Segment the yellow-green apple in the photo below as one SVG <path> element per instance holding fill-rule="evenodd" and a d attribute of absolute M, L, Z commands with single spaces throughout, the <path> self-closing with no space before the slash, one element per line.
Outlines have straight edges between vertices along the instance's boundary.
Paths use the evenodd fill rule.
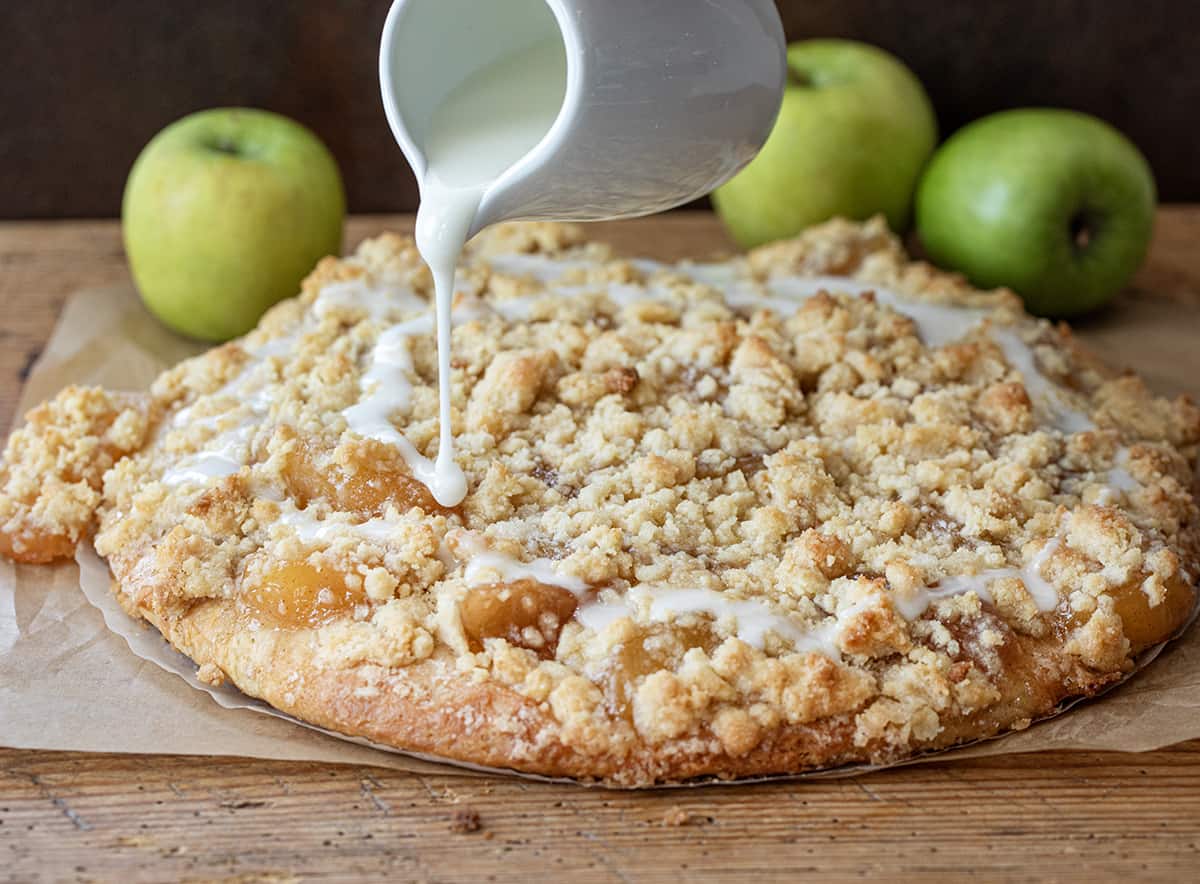
<path fill-rule="evenodd" d="M 249 331 L 271 305 L 298 292 L 301 280 L 321 257 L 339 251 L 346 205 L 341 177 L 332 154 L 310 130 L 284 116 L 256 109 L 222 108 L 196 112 L 168 126 L 151 140 L 134 163 L 125 188 L 122 211 L 125 248 L 137 287 L 149 309 L 170 327 L 185 335 L 210 341 L 223 341 Z"/>
<path fill-rule="evenodd" d="M 1033 314 L 1057 317 L 1075 316 L 1104 304 L 1127 282 L 1143 260 L 1151 237 L 1156 201 L 1155 181 L 1146 159 L 1126 137 L 1105 122 L 1082 113 L 1055 109 L 1021 109 L 998 113 L 973 122 L 956 133 L 933 156 L 919 186 L 916 209 L 917 228 L 926 251 L 937 264 L 962 272 L 980 287 L 1008 286 L 1020 294 Z"/>
<path fill-rule="evenodd" d="M 937 141 L 937 124 L 930 101 L 917 77 L 895 57 L 876 47 L 848 40 L 820 39 L 793 43 L 786 52 L 789 77 L 776 125 L 757 157 L 742 171 L 713 194 L 714 204 L 736 241 L 744 248 L 793 235 L 810 225 L 838 216 L 860 219 L 883 213 L 894 230 L 904 231 L 910 220 L 912 199 L 918 177 Z"/>

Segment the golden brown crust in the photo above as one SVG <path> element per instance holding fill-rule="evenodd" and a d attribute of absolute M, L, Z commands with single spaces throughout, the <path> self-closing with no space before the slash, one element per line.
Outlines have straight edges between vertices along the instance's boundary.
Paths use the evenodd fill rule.
<path fill-rule="evenodd" d="M 1019 727 L 1130 673 L 1139 652 L 1173 635 L 1193 613 L 1200 533 L 1194 490 L 1200 413 L 1190 402 L 1156 400 L 1136 378 L 1111 376 L 1060 328 L 1027 319 L 1009 292 L 982 293 L 907 257 L 882 223 L 834 222 L 727 264 L 666 266 L 618 259 L 563 225 L 503 225 L 473 242 L 459 274 L 452 378 L 454 425 L 471 491 L 460 509 L 437 508 L 408 465 L 437 452 L 433 341 L 426 321 L 430 280 L 409 239 L 387 236 L 366 242 L 351 259 L 322 261 L 298 298 L 274 308 L 253 334 L 165 372 L 150 393 L 158 429 L 105 472 L 96 543 L 116 576 L 119 597 L 201 665 L 207 681 L 227 680 L 307 722 L 398 747 L 486 765 L 634 785 L 700 776 L 751 776 L 898 758 Z M 22 469 L 44 462 L 28 444 L 11 461 Z"/>
<path fill-rule="evenodd" d="M 137 607 L 114 587 L 132 614 L 146 616 L 174 646 L 223 680 L 225 672 L 246 692 L 299 719 L 333 731 L 365 738 L 379 744 L 487 767 L 630 786 L 712 777 L 727 779 L 776 775 L 857 763 L 881 764 L 995 735 L 1052 714 L 1064 700 L 1093 695 L 1119 676 L 1101 676 L 1080 666 L 1063 673 L 1052 661 L 1041 663 L 1039 641 L 1026 639 L 1014 656 L 1028 660 L 1026 677 L 1008 696 L 982 713 L 943 720 L 936 737 L 913 740 L 902 750 L 894 744 L 855 745 L 853 715 L 823 718 L 811 724 L 783 726 L 765 734 L 746 716 L 731 715 L 719 720 L 702 736 L 657 743 L 637 740 L 619 753 L 584 752 L 562 742 L 561 725 L 545 707 L 496 682 L 465 679 L 447 659 L 428 660 L 405 670 L 402 676 L 382 670 L 312 668 L 311 635 L 283 631 L 247 648 L 249 638 L 231 603 L 203 602 L 182 618 L 164 619 Z M 738 728 L 752 729 L 739 752 Z M 903 719 L 905 709 L 882 710 Z"/>

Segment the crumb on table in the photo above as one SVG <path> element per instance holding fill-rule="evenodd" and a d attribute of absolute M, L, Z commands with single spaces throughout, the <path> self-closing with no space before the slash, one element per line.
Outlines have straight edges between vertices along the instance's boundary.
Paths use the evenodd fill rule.
<path fill-rule="evenodd" d="M 450 827 L 451 832 L 457 834 L 465 834 L 479 831 L 483 827 L 478 812 L 470 808 L 463 808 L 454 811 L 451 818 Z"/>

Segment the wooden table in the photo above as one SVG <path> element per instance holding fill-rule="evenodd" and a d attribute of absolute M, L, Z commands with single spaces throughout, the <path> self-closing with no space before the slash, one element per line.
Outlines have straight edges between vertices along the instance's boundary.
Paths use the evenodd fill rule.
<path fill-rule="evenodd" d="M 450 881 L 473 880 L 607 881 L 720 879 L 793 880 L 807 873 L 822 880 L 858 878 L 987 879 L 1196 880 L 1200 873 L 1200 740 L 1148 754 L 1048 753 L 925 765 L 848 780 L 626 793 L 490 778 L 418 776 L 369 768 L 187 757 L 148 757 L 0 750 L 0 880 L 213 881 L 347 880 L 385 875 L 394 880 Z M 116 222 L 0 223 L 0 426 L 7 426 L 23 375 L 47 337 L 65 296 L 73 289 L 128 279 Z M 1200 392 L 1200 207 L 1163 209 L 1150 261 L 1118 304 L 1080 329 L 1111 361 L 1134 365 L 1164 392 Z M 650 221 L 598 226 L 597 234 L 632 250 L 668 258 L 728 247 L 710 216 L 680 214 Z M 410 227 L 407 218 L 355 218 L 348 227 L 349 244 L 379 229 Z"/>

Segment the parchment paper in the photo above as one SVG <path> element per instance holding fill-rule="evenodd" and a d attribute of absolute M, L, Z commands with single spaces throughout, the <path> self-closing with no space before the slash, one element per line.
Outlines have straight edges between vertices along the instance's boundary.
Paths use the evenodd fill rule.
<path fill-rule="evenodd" d="M 230 687 L 214 689 L 195 680 L 193 663 L 172 650 L 153 629 L 131 619 L 110 599 L 106 566 L 87 548 L 80 552 L 83 574 L 74 563 L 45 568 L 0 562 L 0 745 L 17 748 L 252 757 L 374 765 L 416 772 L 475 774 L 477 770 L 369 747 L 304 726 Z M 1058 749 L 1145 751 L 1200 736 L 1200 627 L 1171 644 L 1135 678 L 1105 696 L 1014 735 L 924 757 L 935 760 Z M 79 292 L 69 300 L 49 344 L 30 375 L 20 405 L 21 412 L 70 383 L 98 383 L 116 389 L 144 389 L 164 367 L 203 349 L 166 331 L 146 313 L 130 287 L 115 287 Z M 849 775 L 873 768 L 859 767 L 838 772 Z"/>

